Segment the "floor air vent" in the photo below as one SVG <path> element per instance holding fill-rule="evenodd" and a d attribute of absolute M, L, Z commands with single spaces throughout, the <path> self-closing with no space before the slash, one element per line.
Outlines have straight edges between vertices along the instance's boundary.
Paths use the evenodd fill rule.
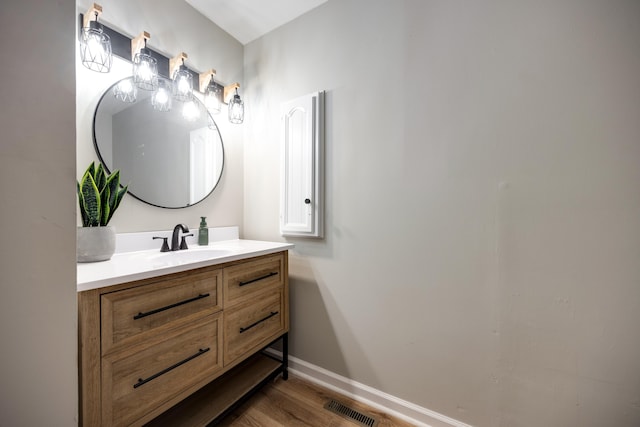
<path fill-rule="evenodd" d="M 344 405 L 334 400 L 330 400 L 327 404 L 325 404 L 324 408 L 349 420 L 354 422 L 362 426 L 369 427 L 376 427 L 378 424 L 378 420 L 370 416 L 364 414 L 354 409 Z"/>

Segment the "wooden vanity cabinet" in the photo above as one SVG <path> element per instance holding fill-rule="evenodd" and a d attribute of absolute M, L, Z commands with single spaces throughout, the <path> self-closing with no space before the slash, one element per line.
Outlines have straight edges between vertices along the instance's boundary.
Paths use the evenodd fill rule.
<path fill-rule="evenodd" d="M 233 404 L 268 380 L 282 373 L 286 377 L 286 355 L 280 360 L 262 354 L 261 350 L 278 339 L 283 339 L 285 348 L 289 326 L 287 251 L 82 292 L 78 294 L 79 320 L 79 358 L 81 425 L 86 426 L 195 425 L 206 425 L 227 411 Z"/>

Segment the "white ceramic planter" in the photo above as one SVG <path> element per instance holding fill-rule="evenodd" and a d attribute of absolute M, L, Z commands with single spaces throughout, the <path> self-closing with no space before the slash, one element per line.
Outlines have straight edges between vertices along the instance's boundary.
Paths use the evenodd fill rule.
<path fill-rule="evenodd" d="M 77 227 L 77 262 L 83 263 L 88 262 L 96 262 L 109 260 L 115 252 L 116 234 L 114 226 L 104 226 L 100 227 Z"/>

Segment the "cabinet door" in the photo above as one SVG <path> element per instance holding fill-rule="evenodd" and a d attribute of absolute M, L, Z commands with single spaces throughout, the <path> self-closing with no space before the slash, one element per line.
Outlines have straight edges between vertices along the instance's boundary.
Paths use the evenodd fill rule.
<path fill-rule="evenodd" d="M 223 276 L 223 287 L 224 303 L 225 309 L 237 304 L 245 302 L 252 298 L 256 298 L 256 295 L 282 288 L 284 281 L 283 275 L 284 265 L 284 256 L 281 254 L 271 256 L 267 256 L 225 268 Z"/>
<path fill-rule="evenodd" d="M 192 322 L 199 318 L 222 310 L 222 269 L 205 269 L 201 271 L 166 280 L 160 280 L 153 285 L 140 287 L 104 294 L 101 298 L 102 350 L 103 355 L 149 338 L 181 324 Z"/>
<path fill-rule="evenodd" d="M 243 356 L 247 356 L 258 350 L 286 331 L 286 314 L 282 290 L 276 290 L 243 304 L 224 311 L 224 343 L 223 358 L 225 367 Z"/>
<path fill-rule="evenodd" d="M 221 315 L 217 313 L 179 329 L 174 330 L 163 336 L 163 340 L 147 346 L 141 345 L 110 354 L 102 358 L 102 418 L 104 426 L 128 426 L 153 411 L 185 390 L 212 376 L 222 369 L 221 345 L 222 331 Z"/>
<path fill-rule="evenodd" d="M 281 197 L 280 230 L 283 236 L 323 237 L 323 229 L 324 197 L 323 193 L 324 167 L 323 163 L 324 149 L 324 92 L 316 92 L 287 102 L 282 105 L 282 138 L 281 161 Z"/>

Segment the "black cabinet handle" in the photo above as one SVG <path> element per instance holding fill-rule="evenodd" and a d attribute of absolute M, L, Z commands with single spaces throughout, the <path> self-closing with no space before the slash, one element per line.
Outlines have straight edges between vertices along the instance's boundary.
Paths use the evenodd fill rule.
<path fill-rule="evenodd" d="M 241 327 L 239 331 L 241 333 L 245 332 L 250 329 L 267 320 L 272 317 L 277 315 L 279 312 L 277 311 L 275 312 L 271 311 L 270 314 L 263 318 L 246 327 Z"/>
<path fill-rule="evenodd" d="M 208 292 L 205 294 L 200 294 L 196 297 L 195 297 L 182 301 L 163 307 L 146 312 L 140 312 L 136 315 L 133 316 L 134 321 L 135 320 L 167 310 L 192 302 L 211 296 Z"/>
<path fill-rule="evenodd" d="M 138 382 L 133 385 L 134 389 L 139 387 L 161 376 L 182 365 L 196 358 L 209 351 L 210 351 L 210 347 L 204 349 L 200 349 L 196 354 L 192 355 L 181 361 L 145 379 L 139 378 Z"/>
<path fill-rule="evenodd" d="M 258 281 L 271 277 L 278 274 L 278 272 L 271 272 L 265 275 L 248 281 L 240 282 L 239 281 L 239 286 L 241 287 Z"/>

